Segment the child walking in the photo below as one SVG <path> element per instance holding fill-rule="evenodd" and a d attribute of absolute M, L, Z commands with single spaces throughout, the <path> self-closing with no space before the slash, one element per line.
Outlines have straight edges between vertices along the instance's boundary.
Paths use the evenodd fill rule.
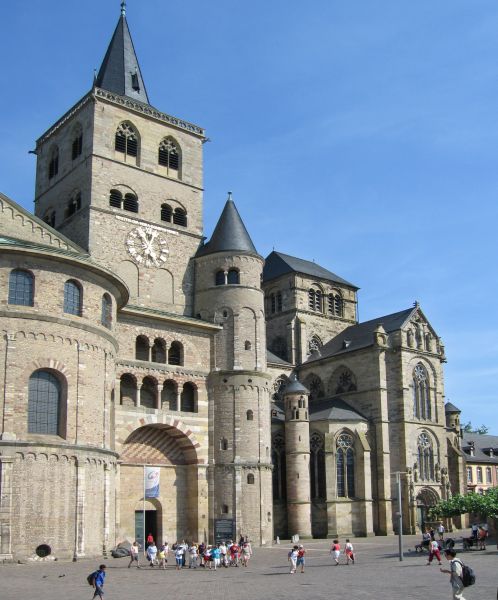
<path fill-rule="evenodd" d="M 346 539 L 345 547 L 344 550 L 346 558 L 346 563 L 348 566 L 350 561 L 351 561 L 353 565 L 355 562 L 354 549 L 352 544 L 349 539 Z"/>
<path fill-rule="evenodd" d="M 341 549 L 338 539 L 334 539 L 331 547 L 330 554 L 334 556 L 335 565 L 338 566 L 339 564 L 340 551 Z"/>

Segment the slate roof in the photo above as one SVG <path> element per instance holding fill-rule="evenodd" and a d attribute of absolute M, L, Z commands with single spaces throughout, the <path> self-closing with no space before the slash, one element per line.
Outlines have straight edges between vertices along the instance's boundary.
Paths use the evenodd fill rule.
<path fill-rule="evenodd" d="M 125 15 L 123 13 L 120 17 L 94 84 L 99 88 L 149 104 L 149 100 Z"/>
<path fill-rule="evenodd" d="M 230 194 L 209 242 L 200 247 L 195 256 L 202 256 L 219 252 L 224 252 L 228 251 L 240 253 L 248 253 L 258 255 L 257 251 L 233 201 Z"/>
<path fill-rule="evenodd" d="M 320 350 L 320 356 L 313 356 L 306 362 L 312 362 L 315 360 L 320 360 L 326 357 L 332 356 L 353 351 L 373 345 L 373 334 L 378 324 L 382 324 L 386 332 L 389 333 L 400 329 L 406 322 L 417 308 L 412 306 L 412 308 L 350 326 L 324 345 Z"/>
<path fill-rule="evenodd" d="M 329 398 L 312 401 L 309 405 L 310 413 L 310 421 L 327 420 L 336 422 L 367 421 L 367 418 L 365 417 L 340 398 L 329 399 Z"/>
<path fill-rule="evenodd" d="M 355 290 L 359 289 L 358 287 L 319 265 L 313 262 L 284 254 L 279 252 L 273 251 L 268 256 L 265 261 L 265 265 L 263 271 L 263 281 L 266 282 L 288 273 L 299 273 L 313 277 L 345 285 Z"/>
<path fill-rule="evenodd" d="M 290 377 L 287 383 L 282 391 L 282 395 L 291 393 L 298 394 L 309 394 L 309 390 L 302 384 L 299 381 L 294 372 Z"/>
<path fill-rule="evenodd" d="M 462 449 L 465 454 L 466 461 L 472 463 L 483 463 L 498 464 L 498 436 L 488 435 L 481 435 L 474 433 L 464 433 L 462 441 Z M 474 441 L 474 456 L 470 456 L 470 441 Z M 483 451 L 492 447 L 494 451 L 494 456 L 490 458 L 489 453 Z"/>
<path fill-rule="evenodd" d="M 291 363 L 288 362 L 272 353 L 268 348 L 266 353 L 267 359 L 267 363 L 277 364 L 289 367 L 292 367 Z"/>
<path fill-rule="evenodd" d="M 454 405 L 450 402 L 447 402 L 445 405 L 445 413 L 461 413 L 461 410 L 459 409 Z"/>

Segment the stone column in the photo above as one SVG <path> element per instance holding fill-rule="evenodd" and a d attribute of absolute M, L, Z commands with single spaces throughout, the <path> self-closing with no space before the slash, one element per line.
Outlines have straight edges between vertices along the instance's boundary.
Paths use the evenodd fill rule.
<path fill-rule="evenodd" d="M 137 381 L 136 396 L 136 407 L 140 407 L 141 405 L 141 391 L 142 385 L 141 381 L 139 384 Z"/>
<path fill-rule="evenodd" d="M 104 520 L 103 527 L 103 556 L 106 557 L 108 556 L 110 527 L 110 514 L 109 516 L 110 508 L 110 470 L 109 465 L 105 462 L 104 467 L 104 496 L 103 519 Z"/>
<path fill-rule="evenodd" d="M 181 409 L 181 390 L 180 385 L 177 385 L 176 392 L 176 404 L 175 409 L 176 411 L 180 411 Z"/>
<path fill-rule="evenodd" d="M 11 375 L 9 378 L 9 365 L 15 363 L 16 333 L 8 333 L 5 335 L 6 345 L 6 353 L 4 365 L 4 387 L 0 402 L 2 405 L 2 422 L 0 428 L 0 439 L 5 440 L 13 440 L 17 438 L 13 430 L 13 426 L 12 415 L 15 404 L 14 396 L 16 383 Z"/>
<path fill-rule="evenodd" d="M 156 409 L 160 410 L 161 408 L 161 401 L 163 386 L 164 385 L 159 383 L 157 384 L 156 393 Z"/>
<path fill-rule="evenodd" d="M 241 370 L 242 368 L 240 361 L 241 346 L 242 342 L 240 332 L 241 327 L 240 320 L 240 315 L 234 311 L 233 316 L 233 367 L 232 365 L 233 370 Z"/>
<path fill-rule="evenodd" d="M 85 504 L 86 500 L 85 463 L 81 458 L 76 458 L 75 466 L 76 470 L 76 495 L 75 518 L 75 546 L 74 550 L 73 561 L 85 556 Z"/>
<path fill-rule="evenodd" d="M 12 484 L 14 457 L 2 456 L 0 459 L 0 560 L 10 560 L 13 558 L 12 553 Z"/>
<path fill-rule="evenodd" d="M 121 405 L 121 379 L 116 377 L 115 382 L 115 386 L 114 391 L 115 389 L 114 401 L 117 406 Z"/>

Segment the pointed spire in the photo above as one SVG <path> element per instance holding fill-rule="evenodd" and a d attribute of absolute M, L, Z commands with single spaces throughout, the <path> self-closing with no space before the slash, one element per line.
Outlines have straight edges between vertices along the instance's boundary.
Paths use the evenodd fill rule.
<path fill-rule="evenodd" d="M 228 252 L 258 254 L 236 207 L 232 199 L 232 193 L 228 191 L 228 197 L 227 201 L 209 242 L 208 242 L 198 250 L 197 256 L 201 256 L 218 252 Z"/>
<path fill-rule="evenodd" d="M 121 15 L 96 79 L 96 86 L 114 93 L 132 98 L 148 104 L 149 100 L 143 79 L 126 18 L 126 1 L 121 1 Z"/>

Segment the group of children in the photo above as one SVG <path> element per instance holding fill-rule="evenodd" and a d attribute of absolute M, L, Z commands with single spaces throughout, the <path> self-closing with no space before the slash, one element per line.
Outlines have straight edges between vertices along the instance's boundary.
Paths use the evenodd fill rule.
<path fill-rule="evenodd" d="M 170 548 L 175 557 L 176 571 L 187 567 L 195 569 L 201 567 L 217 570 L 220 566 L 227 567 L 232 566 L 237 567 L 242 566 L 247 567 L 252 554 L 252 547 L 248 538 L 241 537 L 238 543 L 231 540 L 227 542 L 222 541 L 214 545 L 194 542 L 177 542 Z M 169 542 L 164 542 L 159 549 L 151 538 L 147 543 L 146 556 L 150 567 L 157 567 L 165 569 L 170 551 Z M 136 563 L 137 568 L 141 568 L 139 562 L 140 545 L 135 541 L 131 546 L 129 567 Z"/>
<path fill-rule="evenodd" d="M 305 557 L 306 551 L 303 545 L 299 544 L 300 545 L 294 545 L 288 554 L 288 561 L 291 565 L 290 574 L 295 574 L 300 566 L 300 572 L 304 574 L 305 564 Z M 353 565 L 355 562 L 354 548 L 349 539 L 346 539 L 344 550 L 344 554 L 346 558 L 346 564 L 349 565 L 350 561 Z M 335 565 L 339 565 L 339 561 L 341 552 L 341 546 L 338 539 L 334 539 L 329 553 L 334 557 Z"/>

